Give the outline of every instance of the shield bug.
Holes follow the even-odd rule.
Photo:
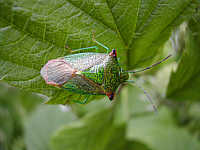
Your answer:
[[[117,56],[117,51],[114,49],[111,50],[107,47],[99,42],[95,40],[96,43],[106,49],[108,53],[89,52],[85,52],[81,53],[80,51],[95,49],[98,50],[98,46],[94,46],[86,48],[81,48],[73,51],[78,53],[51,60],[41,69],[41,76],[43,77],[47,84],[62,88],[82,95],[86,95],[86,99],[82,102],[77,100],[72,101],[83,104],[87,102],[89,95],[107,95],[110,100],[113,100],[116,92],[119,86],[123,83],[128,82],[129,73],[134,73],[144,71],[153,67],[168,59],[171,55],[168,56],[164,59],[159,62],[148,67],[137,71],[133,71],[131,70],[127,71],[123,70],[119,64]]]

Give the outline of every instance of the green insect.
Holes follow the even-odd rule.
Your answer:
[[[135,71],[126,71],[122,69],[118,62],[117,53],[115,49],[110,49],[104,45],[99,42],[95,40],[96,43],[106,49],[108,53],[87,52],[74,54],[52,60],[48,61],[48,62],[41,70],[41,76],[43,77],[47,84],[62,88],[85,96],[86,97],[83,102],[76,100],[73,101],[82,104],[86,103],[90,95],[107,95],[110,100],[113,100],[116,94],[117,89],[123,83],[128,82],[129,73],[134,73],[142,71],[149,69],[158,64],[159,64],[169,58],[172,55],[170,55],[161,61],[146,68],[141,70]],[[98,46],[91,46],[93,47],[81,48],[73,51],[77,52],[94,49],[98,50]]]

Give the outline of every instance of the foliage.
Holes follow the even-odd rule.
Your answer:
[[[135,149],[142,150],[200,150],[200,143],[199,88],[199,75],[200,23],[200,2],[195,0],[79,0],[0,0],[0,100],[0,149],[7,150],[11,149],[16,150],[22,149],[33,150],[86,150],[131,150]],[[158,106],[158,112],[154,113],[143,91],[136,86],[130,85],[124,87],[113,103],[100,97],[91,97],[89,104],[85,105],[73,104],[67,107],[43,105],[42,100],[47,100],[52,104],[64,104],[67,99],[71,100],[82,99],[80,95],[46,85],[40,74],[40,69],[48,60],[67,55],[71,52],[65,45],[73,49],[95,45],[91,39],[93,31],[97,40],[111,48],[116,48],[121,65],[126,69],[133,69],[150,65],[161,57],[165,56],[170,52],[174,53],[174,58],[144,75],[139,74],[130,78],[136,80],[137,85],[144,80],[143,84]],[[180,38],[176,41],[173,35]]]
[[[25,121],[25,141],[27,148],[27,149],[32,150],[38,149],[39,150],[48,150],[49,148],[49,142],[51,134],[57,129],[64,124],[66,124],[73,121],[76,117],[72,113],[68,112],[63,112],[60,108],[59,106],[42,106],[38,108],[37,108],[33,114]]]
[[[172,73],[170,82],[168,87],[167,96],[171,98],[173,98],[177,100],[185,100],[187,99],[196,100],[200,99],[199,90],[199,85],[200,81],[199,76],[200,69],[199,62],[200,53],[199,53],[200,33],[200,29],[199,22],[198,24],[200,18],[197,18],[197,20],[191,20],[189,23],[187,34],[185,37],[185,49],[186,49],[183,54],[182,58],[176,71]]]
[[[20,1],[16,0],[0,0],[0,44],[1,48],[0,55],[0,76],[4,78],[10,85],[46,95],[56,103],[64,104],[67,99],[81,99],[80,95],[75,94],[46,85],[40,74],[40,69],[48,60],[66,55],[70,52],[65,49],[66,45],[73,49],[83,47],[94,45],[91,41],[91,34],[95,30],[95,38],[111,48],[117,48],[118,56],[122,65],[130,69],[146,64],[150,64],[155,56],[163,52],[160,48],[169,37],[172,29],[195,13],[196,1],[188,0],[178,0],[174,1],[170,0],[165,1],[137,0],[108,1],[102,0],[92,1],[60,0],[62,1],[48,0],[37,1],[33,0],[24,0]]]

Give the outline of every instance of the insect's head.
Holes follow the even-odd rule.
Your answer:
[[[109,92],[105,94],[108,96],[108,97],[111,102],[114,98],[114,94],[115,96],[114,92]]]

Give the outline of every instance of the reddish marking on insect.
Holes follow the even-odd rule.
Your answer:
[[[113,100],[115,95],[115,93],[113,92],[107,92],[106,94],[110,100]]]
[[[115,57],[116,59],[117,55],[116,50],[114,49],[108,54],[111,56]]]
[[[46,81],[47,84],[57,87],[61,87],[62,85],[57,84],[54,82],[50,82]]]

